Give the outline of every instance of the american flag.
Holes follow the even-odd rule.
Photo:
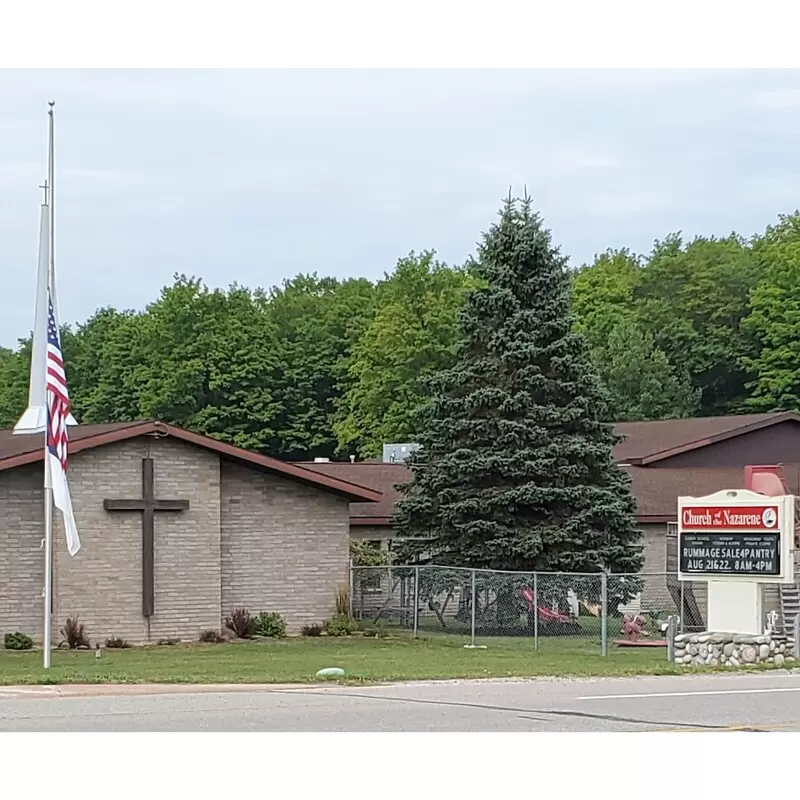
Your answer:
[[[48,292],[48,311],[46,375],[47,421],[47,448],[50,454],[56,457],[61,465],[61,469],[66,473],[68,461],[68,443],[67,422],[71,409],[66,382],[62,350],[52,300]]]
[[[68,552],[73,556],[80,550],[81,545],[76,525],[67,481],[68,443],[67,423],[71,408],[67,389],[63,355],[61,348],[58,327],[51,295],[48,291],[48,309],[46,375],[47,421],[46,442],[46,454],[54,504],[62,512]]]

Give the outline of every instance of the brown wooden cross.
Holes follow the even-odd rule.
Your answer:
[[[163,500],[155,498],[153,460],[145,457],[142,461],[142,497],[135,499],[104,499],[103,506],[106,511],[125,512],[135,511],[142,512],[142,612],[144,617],[149,618],[154,614],[154,524],[155,512],[170,512],[188,510],[189,500]]]

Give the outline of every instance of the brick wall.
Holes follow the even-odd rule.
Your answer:
[[[44,553],[39,548],[44,532],[43,470],[40,464],[0,473],[0,633],[20,631],[41,639],[43,614]]]
[[[334,592],[338,585],[347,586],[349,555],[349,506],[346,500],[319,490],[223,461],[221,467],[222,610],[224,616],[237,607],[246,607],[254,614],[260,611],[274,611],[284,615],[290,632],[297,632],[304,624],[323,621],[334,613]]]
[[[218,628],[220,619],[219,460],[215,454],[175,441],[144,437],[75,454],[70,461],[70,489],[83,549],[72,559],[67,553],[59,511],[54,511],[54,602],[53,639],[56,644],[67,616],[77,615],[85,622],[92,642],[102,642],[113,634],[137,643],[169,636],[195,640],[202,628]],[[0,633],[19,629],[41,641],[42,634],[43,551],[38,549],[43,532],[42,465],[37,464],[0,473]],[[155,493],[158,498],[190,500],[188,511],[155,514],[155,612],[149,628],[142,614],[142,516],[140,512],[106,512],[102,507],[104,498],[141,498],[141,459],[149,455],[154,461]]]
[[[69,615],[80,614],[94,642],[113,635],[137,642],[169,637],[196,640],[201,629],[218,627],[220,614],[219,463],[218,455],[172,439],[140,438],[83,452],[70,459],[70,484],[74,509],[83,547],[74,559],[67,554],[59,517],[56,513],[55,598],[59,626]],[[154,463],[154,487],[156,498],[189,500],[189,510],[178,512],[159,512],[155,514],[154,614],[149,623],[142,615],[142,512],[106,512],[103,507],[104,498],[140,498],[142,492],[141,459],[150,456]]]

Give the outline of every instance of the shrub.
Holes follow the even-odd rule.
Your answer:
[[[13,633],[6,633],[4,636],[4,647],[8,650],[15,650],[19,651],[32,649],[33,645],[33,640],[28,636],[20,632]]]
[[[261,612],[255,619],[254,626],[255,634],[262,637],[281,638],[285,636],[286,630],[286,623],[280,614],[273,612]]]
[[[320,636],[324,629],[324,625],[319,623],[311,623],[313,624],[306,625],[302,627],[301,632],[302,636],[313,637]]]
[[[350,543],[350,555],[354,567],[375,567],[388,566],[390,563],[390,551],[365,540],[352,539]]]
[[[169,638],[163,638],[158,640],[157,644],[160,646],[172,646],[176,645],[180,643],[180,639],[171,637]]]
[[[132,647],[127,641],[122,638],[118,637],[110,637],[105,640],[105,647],[109,649],[126,649]]]
[[[255,632],[255,621],[248,610],[244,608],[236,608],[230,616],[224,619],[225,627],[232,631],[237,638],[246,639],[251,639]]]
[[[330,636],[348,636],[353,634],[358,628],[357,623],[346,615],[337,614],[326,623],[326,633]]]
[[[199,637],[199,641],[205,643],[220,643],[225,641],[224,637],[222,637],[218,631],[210,629],[201,632]]]
[[[350,616],[350,592],[348,587],[341,586],[336,589],[335,598],[336,616]]]
[[[79,622],[78,615],[73,618],[67,618],[65,625],[60,631],[63,639],[59,644],[59,648],[65,643],[69,649],[89,649],[91,645],[84,623]]]

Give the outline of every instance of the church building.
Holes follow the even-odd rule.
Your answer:
[[[171,638],[194,641],[204,629],[221,630],[224,618],[237,608],[281,613],[291,634],[307,624],[323,622],[335,612],[335,591],[348,584],[350,503],[379,503],[381,492],[155,421],[80,426],[70,429],[69,485],[82,548],[73,558],[66,551],[60,513],[54,513],[53,640],[57,643],[67,617],[79,616],[93,643],[114,636],[136,643]],[[20,631],[42,641],[44,557],[43,435],[13,435],[9,430],[0,432],[0,632]]]

